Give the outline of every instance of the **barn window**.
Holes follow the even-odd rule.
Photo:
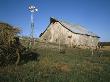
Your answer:
[[[68,38],[72,38],[72,34],[71,36],[68,36]]]
[[[46,41],[46,37],[44,40]]]
[[[56,41],[57,43],[57,38]]]

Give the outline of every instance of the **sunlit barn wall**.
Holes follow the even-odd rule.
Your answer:
[[[76,47],[87,48],[96,48],[98,44],[99,40],[100,39],[94,36],[86,35],[82,34],[74,33],[67,29],[58,22],[51,22],[51,23],[40,38],[40,41],[47,42],[49,42],[59,44],[60,43],[61,44],[65,44],[72,47],[72,46]]]

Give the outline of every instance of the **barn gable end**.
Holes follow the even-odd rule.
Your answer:
[[[52,18],[50,19],[50,23],[49,25],[46,29],[40,36],[40,40],[44,42],[58,43],[57,44],[60,42],[62,44],[66,44],[70,46],[85,47],[85,48],[88,47],[94,47],[94,49],[97,45],[99,41],[99,36],[98,36],[95,34],[91,32],[90,32],[84,28],[78,25],[72,25],[62,21],[57,20],[57,19]]]

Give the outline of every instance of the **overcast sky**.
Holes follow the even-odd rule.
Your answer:
[[[110,0],[0,0],[0,21],[3,22],[9,23],[9,24],[20,27],[22,30],[21,34],[24,35],[29,35],[31,30],[30,27],[30,13],[28,10],[28,6],[31,4],[35,5],[38,9],[38,12],[34,14],[35,28],[35,37],[38,37],[41,32],[43,32],[48,25],[49,23],[50,17],[55,17],[62,20],[62,19],[71,23],[75,24],[79,24],[86,27],[86,29],[95,33],[101,37],[100,41],[110,41]]]

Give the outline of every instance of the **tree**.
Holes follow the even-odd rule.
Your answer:
[[[10,63],[8,62],[14,63],[16,60],[18,64],[19,59],[18,61],[19,53],[19,44],[17,43],[20,43],[16,41],[15,37],[17,37],[17,34],[20,33],[20,29],[12,26],[6,23],[0,23],[0,65],[6,64]]]

